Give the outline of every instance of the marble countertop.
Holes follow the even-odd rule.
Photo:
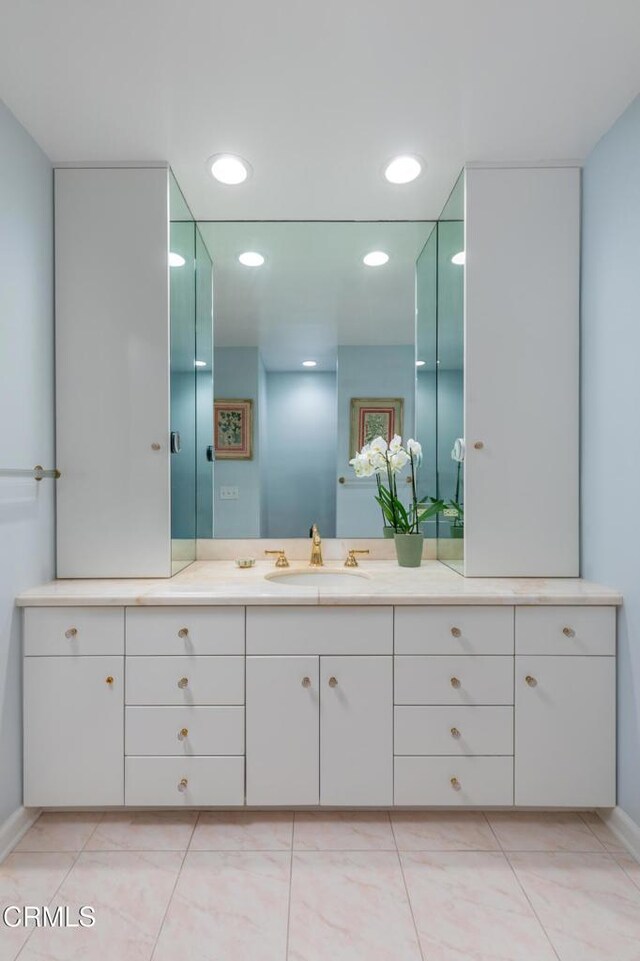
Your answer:
[[[25,591],[16,599],[19,606],[279,605],[428,605],[451,604],[478,605],[621,605],[622,597],[619,591],[580,579],[564,578],[465,578],[440,562],[427,559],[419,569],[400,568],[395,561],[373,560],[361,561],[357,572],[345,572],[344,583],[335,584],[335,577],[327,585],[297,586],[266,579],[265,575],[277,573],[272,561],[258,561],[253,569],[239,570],[231,560],[219,561],[196,561],[171,579],[142,579],[58,580]],[[326,572],[345,571],[342,562],[329,562],[322,570]],[[293,561],[286,573],[309,570],[308,564]]]

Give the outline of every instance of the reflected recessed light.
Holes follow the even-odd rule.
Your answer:
[[[317,366],[317,362],[314,360],[306,360],[302,362],[302,366],[310,368],[315,367]]]
[[[417,360],[416,363],[416,367],[420,367],[425,366],[426,362],[423,360]]]
[[[389,162],[385,169],[384,174],[386,178],[390,183],[397,184],[405,184],[413,181],[419,176],[422,170],[422,163],[416,156],[408,155],[403,155],[395,158]]]
[[[251,172],[251,167],[248,162],[237,156],[229,154],[219,154],[209,158],[207,163],[214,178],[225,185],[238,185],[247,180]]]
[[[179,254],[174,252],[169,252],[169,265],[172,267],[180,267],[184,266],[186,262],[184,257]]]
[[[380,266],[386,264],[389,260],[389,255],[383,251],[373,251],[363,256],[363,263],[368,266]]]
[[[451,262],[456,265],[465,265],[465,251],[461,251],[451,256]]]
[[[258,267],[264,264],[265,257],[256,251],[247,251],[239,255],[238,260],[242,265],[250,267]]]
[[[195,362],[194,362],[196,367],[206,367],[207,365],[205,361],[199,360],[195,360]]]

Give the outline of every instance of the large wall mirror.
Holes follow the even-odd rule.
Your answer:
[[[384,432],[390,424],[406,438],[416,436],[416,265],[434,229],[434,222],[201,222],[197,226],[213,263],[214,329],[213,391],[215,400],[212,531],[218,538],[307,537],[314,521],[324,537],[382,537],[382,516],[374,499],[375,480],[356,478],[348,461],[371,431]]]

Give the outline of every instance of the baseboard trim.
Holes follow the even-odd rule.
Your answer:
[[[35,823],[41,812],[40,808],[26,808],[21,805],[0,827],[0,864],[10,852],[11,852],[31,826]]]
[[[621,807],[617,806],[612,809],[600,809],[596,812],[601,819],[624,845],[635,859],[640,861],[640,826],[634,822]]]

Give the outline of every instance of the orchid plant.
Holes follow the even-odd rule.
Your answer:
[[[416,469],[422,458],[422,448],[420,443],[412,438],[408,440],[405,448],[399,435],[395,435],[389,443],[381,436],[374,439],[360,450],[350,462],[357,477],[375,477],[378,491],[376,499],[381,508],[385,525],[392,528],[396,533],[419,534],[421,523],[440,512],[445,506],[443,501],[430,497],[418,500],[416,484]],[[411,502],[407,508],[398,496],[397,477],[408,465],[410,466]]]
[[[453,528],[463,528],[464,524],[464,509],[460,498],[461,480],[461,470],[465,455],[465,444],[463,438],[457,438],[454,444],[451,453],[451,459],[456,462],[456,480],[455,495],[453,499],[449,501],[450,509],[455,510],[456,514],[453,523]]]

